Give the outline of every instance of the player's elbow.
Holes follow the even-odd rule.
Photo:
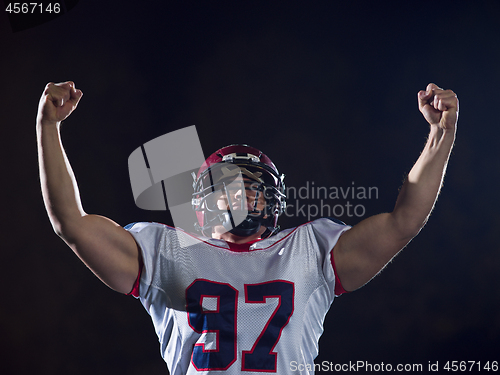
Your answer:
[[[62,225],[58,222],[54,222],[56,221],[51,220],[51,225],[53,230],[56,235],[62,238],[63,236],[63,230]]]
[[[52,227],[56,235],[62,239],[69,245],[77,242],[79,237],[81,237],[84,230],[82,223],[81,217],[76,220],[63,220],[51,219]]]
[[[77,211],[75,212],[74,210],[66,212],[61,212],[61,210],[49,210],[48,216],[54,232],[60,237],[65,240],[69,240],[77,235],[83,228],[82,224],[83,218],[88,215],[83,212]]]
[[[405,216],[399,215],[393,213],[393,223],[392,227],[395,235],[400,241],[404,242],[408,242],[416,236],[418,235],[421,230],[425,225],[427,221],[427,217],[424,219],[416,217],[413,217],[409,215]]]
[[[66,226],[61,222],[57,220],[51,220],[52,229],[56,235],[65,241],[68,242],[70,235],[70,231],[69,231],[67,226]]]

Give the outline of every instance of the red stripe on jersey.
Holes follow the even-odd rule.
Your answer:
[[[348,293],[343,287],[337,273],[335,263],[333,253],[333,249],[330,253],[331,259],[331,263],[333,267],[335,275],[335,285],[334,292],[336,296],[346,293]]]
[[[137,278],[132,289],[130,293],[127,293],[127,295],[131,295],[137,298],[139,297],[139,288],[140,280],[142,273],[143,265],[143,261],[142,256],[140,256],[139,263],[139,270]]]
[[[262,239],[257,239],[244,243],[238,244],[226,241],[226,242],[231,250],[237,252],[249,252],[250,250],[250,246],[254,243],[259,241]]]

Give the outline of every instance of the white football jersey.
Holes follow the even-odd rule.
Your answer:
[[[320,219],[295,228],[283,231],[272,237],[249,244],[237,245],[214,239],[196,237],[181,230],[155,223],[134,223],[125,228],[132,233],[141,249],[144,265],[140,279],[138,297],[152,318],[161,348],[161,353],[172,375],[203,374],[309,374],[318,353],[318,341],[323,331],[324,318],[335,296],[336,277],[331,260],[331,252],[340,235],[351,227],[326,219]]]

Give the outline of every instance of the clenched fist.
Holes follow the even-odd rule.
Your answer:
[[[47,84],[39,102],[37,121],[42,124],[52,124],[59,123],[67,118],[76,108],[83,94],[81,90],[77,90],[73,82],[69,81],[70,82],[58,83],[57,84],[51,83]]]
[[[423,90],[418,93],[418,98],[419,108],[425,118],[431,126],[437,126],[444,130],[454,130],[458,119],[459,105],[457,95],[451,90],[444,90],[432,83],[430,83],[424,92]]]

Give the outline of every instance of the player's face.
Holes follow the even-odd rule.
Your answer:
[[[229,195],[229,200],[225,191],[221,191],[220,195],[217,201],[217,207],[222,210],[240,210],[246,206],[248,212],[252,212],[253,210],[264,211],[266,203],[265,201],[264,192],[258,190],[258,184],[253,181],[244,179],[228,185],[227,191]]]

